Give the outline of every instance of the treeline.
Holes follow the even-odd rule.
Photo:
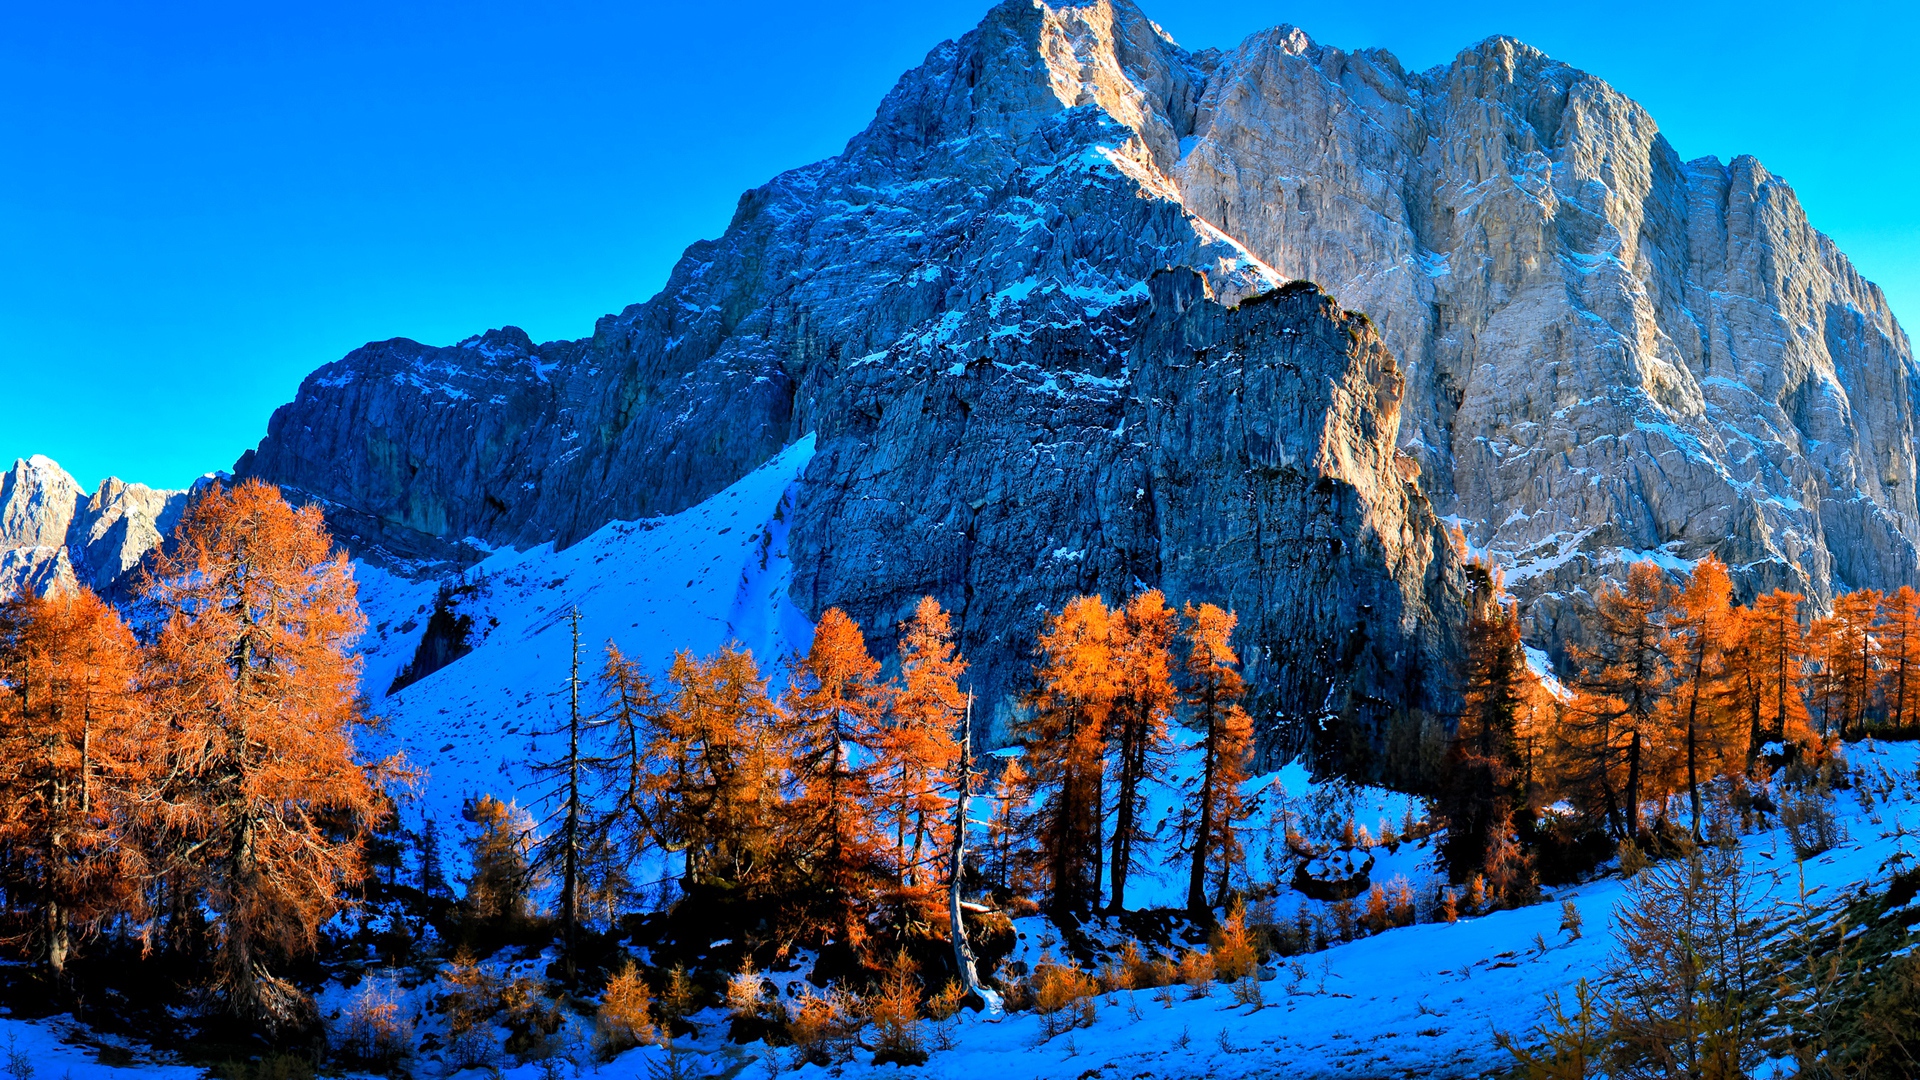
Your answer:
[[[74,957],[119,946],[214,989],[234,1016],[269,1029],[302,1028],[315,1019],[307,996],[275,971],[314,948],[317,935],[363,877],[363,837],[392,811],[384,786],[398,775],[394,763],[364,764],[354,756],[358,666],[345,652],[363,625],[347,561],[335,551],[316,508],[293,510],[271,486],[250,482],[214,488],[193,502],[149,573],[143,596],[157,614],[150,644],[138,641],[118,612],[90,592],[15,599],[0,609],[0,885],[8,934],[64,986]]]
[[[1773,811],[1769,780],[1782,768],[1797,776],[1816,774],[1840,739],[1876,732],[1905,734],[1920,726],[1920,594],[1905,586],[1891,595],[1868,589],[1836,597],[1831,614],[1809,618],[1805,596],[1780,590],[1734,605],[1727,568],[1710,554],[1677,581],[1649,562],[1633,565],[1623,585],[1605,587],[1596,598],[1585,645],[1570,649],[1574,675],[1552,691],[1529,666],[1520,639],[1521,611],[1504,593],[1497,569],[1473,562],[1464,705],[1442,769],[1435,810],[1446,828],[1441,861],[1456,883],[1478,878],[1501,903],[1522,903],[1531,898],[1540,859],[1562,878],[1613,853],[1611,840],[1650,846],[1681,831],[1696,843],[1713,831],[1713,813]]]
[[[898,629],[898,676],[886,679],[859,626],[837,608],[823,613],[807,653],[792,657],[779,695],[750,653],[730,645],[705,658],[679,653],[659,688],[639,665],[609,645],[587,704],[570,713],[566,755],[543,764],[549,809],[541,837],[520,856],[512,843],[489,843],[485,850],[526,865],[499,871],[479,857],[476,872],[528,881],[540,873],[559,886],[562,933],[572,941],[582,909],[613,905],[643,859],[665,855],[677,863],[679,896],[713,919],[767,923],[769,940],[856,950],[872,966],[903,941],[949,934],[957,800],[974,768],[961,751],[970,709],[949,615],[929,596]],[[1209,604],[1176,611],[1152,590],[1114,609],[1092,596],[1076,598],[1048,618],[1038,640],[1034,685],[1012,730],[1018,749],[987,778],[996,800],[986,842],[961,885],[994,894],[1009,907],[1041,903],[1062,919],[1083,917],[1098,907],[1105,881],[1113,910],[1124,907],[1128,881],[1155,849],[1145,806],[1150,786],[1163,781],[1173,721],[1183,718],[1198,734],[1203,769],[1184,799],[1178,855],[1193,912],[1203,915],[1223,894],[1236,860],[1251,733],[1230,638],[1235,616]],[[487,819],[518,820],[509,809],[485,809]],[[883,929],[880,952],[866,946]]]

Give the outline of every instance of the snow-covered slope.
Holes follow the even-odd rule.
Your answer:
[[[423,777],[406,809],[411,822],[427,812],[451,829],[463,800],[484,792],[529,805],[536,798],[528,766],[553,757],[565,742],[542,737],[566,724],[571,640],[570,611],[580,609],[583,678],[597,673],[609,641],[659,674],[681,648],[703,655],[732,640],[750,647],[769,675],[778,671],[778,660],[811,641],[811,625],[789,602],[786,544],[788,493],[812,453],[812,439],[804,439],[717,495],[670,518],[608,524],[573,546],[556,551],[553,544],[496,552],[460,576],[460,584],[474,588],[456,601],[455,610],[472,619],[473,652],[394,693],[386,693],[400,669],[412,660],[435,601],[437,583],[410,581],[367,564],[357,565],[361,604],[368,617],[362,681],[383,727],[365,746],[370,753],[401,752]],[[590,685],[582,708],[597,707]]]

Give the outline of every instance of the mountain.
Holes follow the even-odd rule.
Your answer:
[[[1491,554],[1527,607],[1529,640],[1561,655],[1594,588],[1640,558],[1675,567],[1717,551],[1745,592],[1790,586],[1824,605],[1838,588],[1907,584],[1917,576],[1913,351],[1881,295],[1806,218],[1789,188],[1751,159],[1681,161],[1644,110],[1602,82],[1508,38],[1491,38],[1420,74],[1380,50],[1337,51],[1283,26],[1226,51],[1182,49],[1127,0],[1050,5],[1010,0],[903,77],[843,152],[746,192],[722,236],[690,246],[659,296],[602,319],[589,339],[538,344],[509,326],[442,349],[400,339],[368,345],[312,374],[236,469],[320,502],[359,554],[420,579],[468,567],[498,546],[571,545],[610,522],[677,514],[722,490],[809,434],[817,441],[792,500],[790,600],[809,618],[837,604],[864,624],[878,652],[922,593],[956,610],[976,681],[1003,710],[1020,684],[1039,613],[1075,592],[1163,586],[1172,599],[1232,602],[1243,615],[1241,643],[1269,725],[1332,710],[1359,720],[1381,750],[1392,722],[1445,714],[1458,637],[1459,546]]]
[[[0,476],[0,599],[28,591],[41,592],[84,585],[107,596],[124,596],[134,583],[134,572],[148,552],[157,547],[183,511],[188,492],[158,490],[108,477],[91,496],[55,462],[37,454],[29,459],[17,459],[10,470]]]

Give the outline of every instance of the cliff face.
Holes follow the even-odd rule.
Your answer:
[[[1312,285],[1293,285],[1228,308],[1210,298],[1202,275],[1177,269],[1150,278],[1150,297],[1112,312],[1108,329],[1128,347],[1090,356],[1076,348],[1080,335],[1009,338],[989,356],[951,365],[941,352],[910,345],[841,373],[817,426],[819,445],[806,476],[789,545],[796,603],[812,612],[839,605],[870,629],[893,627],[929,592],[960,616],[963,645],[984,700],[1006,706],[1023,686],[1043,614],[1078,592],[1121,598],[1152,584],[1175,601],[1214,601],[1240,612],[1239,645],[1266,719],[1327,709],[1376,722],[1406,711],[1423,715],[1447,708],[1461,586],[1457,562],[1395,441],[1404,377],[1364,317],[1343,312]]]
[[[904,76],[844,152],[747,192],[723,236],[691,246],[660,296],[600,321],[591,339],[537,345],[512,328],[439,349],[399,340],[368,346],[314,373],[238,467],[322,501],[357,547],[421,574],[473,560],[482,544],[570,543],[607,521],[678,511],[708,496],[810,431],[821,438],[800,498],[794,598],[808,613],[847,605],[885,649],[910,597],[929,592],[958,609],[977,676],[1002,691],[1016,685],[1036,611],[1083,589],[1121,595],[1140,585],[1235,603],[1272,709],[1297,715],[1360,700],[1373,712],[1432,707],[1432,668],[1451,662],[1450,557],[1434,537],[1434,514],[1501,560],[1533,615],[1532,640],[1557,647],[1598,582],[1642,556],[1675,565],[1717,549],[1747,589],[1787,585],[1824,600],[1835,588],[1905,583],[1916,573],[1912,351],[1880,295],[1808,224],[1787,187],[1750,160],[1680,162],[1646,113],[1602,83],[1508,39],[1490,39],[1429,73],[1408,73],[1387,53],[1325,50],[1287,27],[1254,36],[1231,53],[1183,51],[1126,0],[1051,6],[1011,0]],[[1265,293],[1294,279],[1315,281],[1335,299]]]
[[[12,468],[0,476],[0,601],[25,592],[42,593],[84,585],[108,597],[124,597],[137,584],[134,573],[147,553],[159,545],[184,508],[187,492],[158,490],[109,478],[90,496],[54,461],[39,455],[15,461]]]
[[[1790,189],[1752,159],[1681,161],[1644,110],[1602,82],[1509,39],[1490,39],[1427,74],[1407,74],[1387,53],[1328,50],[1285,28],[1251,38],[1214,68],[1175,179],[1185,206],[1238,238],[1284,276],[1314,279],[1349,307],[1369,313],[1408,372],[1408,406],[1400,441],[1425,469],[1434,503],[1509,568],[1508,582],[1530,605],[1535,639],[1555,643],[1594,583],[1642,557],[1674,563],[1717,551],[1745,589],[1796,588],[1823,605],[1837,589],[1914,583],[1920,517],[1915,501],[1913,353],[1880,293],[1807,220]]]

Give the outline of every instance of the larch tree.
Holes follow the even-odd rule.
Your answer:
[[[462,817],[473,827],[461,841],[468,852],[471,871],[463,880],[465,892],[464,901],[467,916],[479,923],[513,928],[523,923],[532,915],[531,898],[535,885],[536,825],[528,814],[517,805],[488,794],[468,801],[462,808]]]
[[[665,830],[684,855],[684,880],[688,885],[727,884],[752,890],[764,888],[774,882],[784,803],[780,786],[787,764],[787,747],[781,738],[784,718],[749,650],[730,644],[704,660],[682,650],[669,668],[670,695],[662,724],[662,744],[650,760],[662,770],[663,801],[673,818]]]
[[[1758,699],[1760,728],[1754,740],[1756,746],[1769,740],[1785,743],[1802,743],[1811,737],[1803,688],[1808,647],[1798,611],[1805,598],[1800,594],[1777,590],[1755,599],[1745,620],[1747,631],[1746,647],[1753,653],[1755,665],[1762,675]]]
[[[1462,882],[1484,871],[1495,844],[1517,826],[1528,802],[1527,758],[1519,734],[1529,722],[1537,687],[1522,647],[1517,608],[1506,598],[1498,569],[1476,559],[1467,565],[1470,586],[1466,668],[1462,712],[1448,751],[1437,809],[1448,828],[1438,853],[1452,880]]]
[[[891,688],[880,679],[881,665],[869,655],[860,627],[840,609],[829,607],[818,622],[808,654],[794,662],[785,699],[785,743],[795,790],[784,815],[783,862],[802,873],[803,889],[820,927],[856,947],[864,940],[866,907],[885,888],[887,875],[880,829],[872,814],[880,791],[879,772]]]
[[[1187,703],[1192,721],[1200,729],[1202,752],[1201,772],[1190,808],[1187,909],[1198,919],[1211,919],[1206,889],[1210,870],[1216,882],[1216,896],[1226,893],[1231,868],[1241,852],[1237,831],[1247,809],[1241,788],[1248,776],[1252,742],[1252,722],[1241,703],[1246,688],[1230,641],[1238,616],[1213,604],[1187,605],[1184,612],[1187,653],[1185,665]]]
[[[1075,919],[1090,912],[1099,900],[1103,821],[1104,736],[1114,696],[1110,614],[1099,596],[1080,596],[1069,601],[1060,613],[1049,616],[1038,641],[1042,660],[1036,671],[1037,688],[1029,700],[1030,711],[1017,732],[1026,749],[1028,782],[1044,795],[1033,824],[1046,872],[1049,904],[1056,915]]]
[[[1693,838],[1701,841],[1702,802],[1700,784],[1723,771],[1726,763],[1743,753],[1745,734],[1737,711],[1740,686],[1728,662],[1729,645],[1737,632],[1731,599],[1731,583],[1724,564],[1710,554],[1696,563],[1684,587],[1677,591],[1667,625],[1666,651],[1675,677],[1674,691],[1666,702],[1670,728],[1679,742],[1677,761],[1689,799]]]
[[[1821,658],[1822,722],[1830,730],[1846,737],[1866,724],[1878,676],[1874,629],[1883,596],[1878,590],[1860,590],[1835,596],[1832,616],[1817,622],[1814,639]]]
[[[968,664],[957,652],[951,618],[930,595],[919,601],[912,616],[899,626],[900,688],[893,700],[883,743],[882,806],[892,826],[899,887],[916,895],[927,911],[938,905],[925,865],[949,846],[951,838],[948,818],[953,799],[945,793],[955,782],[958,754],[956,734],[966,719],[966,698],[958,683]]]
[[[1887,724],[1896,730],[1904,730],[1920,717],[1920,594],[1910,586],[1903,586],[1886,596],[1882,607],[1876,635],[1881,643],[1884,660],[1881,670],[1880,693]]]
[[[1111,624],[1115,699],[1109,715],[1109,744],[1114,751],[1115,793],[1110,879],[1110,908],[1116,912],[1124,910],[1128,875],[1135,869],[1151,836],[1147,818],[1147,784],[1164,757],[1168,722],[1180,700],[1172,676],[1172,644],[1178,632],[1178,616],[1158,589],[1137,594],[1115,616]]]
[[[1600,773],[1602,790],[1611,804],[1616,757],[1623,773],[1617,792],[1625,837],[1641,836],[1641,804],[1660,763],[1654,759],[1661,745],[1661,704],[1670,687],[1672,667],[1665,649],[1666,623],[1674,590],[1654,564],[1642,561],[1631,566],[1625,588],[1606,586],[1595,602],[1595,646],[1573,650],[1581,671],[1576,683],[1576,699],[1568,720],[1583,737],[1577,741],[1587,762]]]
[[[164,728],[166,783],[154,805],[163,871],[199,890],[201,904],[214,916],[216,981],[235,1014],[274,1029],[308,1021],[312,1004],[292,985],[270,974],[269,965],[313,949],[318,928],[346,903],[345,888],[361,879],[363,838],[390,810],[382,785],[396,774],[393,762],[368,766],[357,760],[352,736],[363,720],[357,704],[359,662],[346,652],[363,627],[348,558],[335,550],[316,506],[294,509],[268,484],[250,480],[233,487],[214,486],[192,503],[152,568],[145,593],[167,616],[149,655],[150,699]]]
[[[138,809],[149,774],[146,712],[137,688],[140,647],[115,610],[84,588],[73,595],[23,596],[0,607],[0,836],[6,896],[27,908],[29,942],[56,982],[63,981],[73,942],[115,916],[136,911],[141,898],[141,850],[129,835],[129,816]]]

